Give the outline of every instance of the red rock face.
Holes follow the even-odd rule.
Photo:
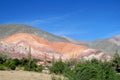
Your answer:
[[[51,43],[53,44],[51,45],[53,49],[54,49],[59,52],[64,54],[70,58],[74,58],[80,55],[83,51],[87,49],[87,48],[83,46],[77,45],[71,43],[61,42],[53,42],[55,43]]]
[[[46,58],[48,60],[52,60],[53,56],[57,61],[60,57],[63,60],[67,60],[71,58],[78,58],[78,56],[90,57],[87,55],[91,55],[93,54],[97,55],[97,54],[101,53],[101,52],[94,50],[88,50],[88,48],[87,47],[74,44],[65,42],[49,42],[49,41],[34,35],[25,33],[18,33],[20,34],[16,34],[4,39],[0,40],[0,52],[9,53],[9,55],[10,55],[14,58],[19,58],[23,57],[27,58],[28,57],[28,53],[32,53],[31,54],[33,58],[37,58],[43,60]]]

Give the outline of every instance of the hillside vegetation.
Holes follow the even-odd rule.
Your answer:
[[[99,61],[95,59],[94,59],[90,61],[76,62],[75,60],[66,62],[62,62],[62,60],[61,60],[57,62],[53,62],[52,65],[53,66],[38,66],[36,63],[40,60],[33,59],[32,60],[30,56],[28,56],[28,59],[13,59],[9,58],[5,55],[0,55],[0,70],[22,70],[29,71],[40,72],[46,68],[48,68],[51,74],[61,75],[65,77],[64,78],[62,77],[58,77],[52,76],[51,79],[54,80],[120,80],[120,75],[118,74],[120,66],[120,56],[116,53],[114,57],[110,62],[106,62],[105,60],[105,62]],[[38,78],[41,79],[41,78],[42,77]],[[32,75],[31,78],[33,77]],[[17,76],[16,74],[15,76]]]

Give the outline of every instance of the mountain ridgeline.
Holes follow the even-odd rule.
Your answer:
[[[59,60],[59,58],[60,58],[65,61],[68,60],[75,58],[73,59],[80,59],[78,60],[84,59],[91,60],[93,58],[97,58],[99,60],[110,60],[111,55],[103,54],[105,53],[99,50],[90,48],[83,45],[79,45],[73,43],[76,41],[72,42],[72,39],[58,36],[56,36],[47,32],[40,30],[34,28],[29,26],[23,25],[17,25],[13,24],[15,25],[1,25],[0,28],[0,51],[1,53],[5,53],[13,58],[23,58],[21,57],[27,58],[27,56],[29,52],[29,47],[31,52],[32,58],[35,58],[43,60],[45,59],[45,55],[46,57],[46,59],[51,61],[54,55],[55,60]]]
[[[23,40],[22,37],[20,38],[17,37],[19,36],[14,37],[16,38],[16,41],[14,41],[11,37],[10,39],[12,43],[16,43],[19,44],[20,41],[20,44],[25,43],[23,44],[26,45],[30,45],[35,46],[34,49],[35,50],[34,53],[37,53],[40,49],[35,48],[37,44],[38,48],[42,48],[45,47],[44,49],[48,51],[48,52],[45,53],[52,53],[46,49],[49,49],[55,53],[57,54],[58,53],[64,53],[69,55],[74,53],[78,55],[79,53],[80,55],[82,50],[84,52],[82,53],[89,55],[89,53],[92,54],[101,53],[102,55],[101,51],[102,52],[110,54],[114,54],[116,51],[120,52],[120,36],[116,36],[108,39],[98,40],[92,42],[82,41],[78,41],[67,37],[57,36],[52,34],[39,29],[37,29],[33,27],[25,25],[19,24],[8,24],[6,25],[0,25],[0,38],[1,40],[5,38],[10,37],[12,35],[18,34],[21,33],[26,33],[28,34],[23,34]],[[45,43],[41,42],[39,38],[35,38],[38,37],[43,38],[42,42],[43,41],[45,40],[43,39],[50,41],[50,42],[44,41],[47,42]],[[27,36],[29,40],[34,41],[32,42],[36,44],[31,44],[27,42],[26,36]],[[12,45],[8,43],[3,43],[6,45],[10,46]],[[86,50],[85,52],[84,49],[79,46],[84,46]],[[32,37],[31,38],[29,34],[31,34]],[[13,44],[12,44],[13,47],[15,45]],[[95,49],[96,50],[91,50],[91,49]],[[34,36],[32,35],[36,35],[36,37]],[[49,43],[52,42],[55,42],[53,43]],[[19,42],[18,39],[19,39],[20,39]],[[44,47],[43,45],[44,43]],[[20,46],[16,46],[18,47]],[[9,40],[8,41],[9,43]],[[22,40],[22,43],[21,42]],[[19,52],[19,49],[18,50]],[[97,51],[98,50],[100,51]]]
[[[99,50],[109,54],[113,54],[117,52],[116,51],[120,54],[120,35],[118,35],[107,39],[97,40],[92,42],[84,41],[75,40],[65,37],[63,37],[67,39],[71,42],[79,45],[83,45],[90,48]]]
[[[21,33],[28,33],[33,34],[48,40],[50,41],[57,42],[68,42],[68,40],[62,37],[58,36],[52,34],[39,29],[34,28],[30,26],[24,25],[20,24],[22,25],[18,24],[10,24],[6,25],[0,25],[0,39],[1,39],[5,38],[14,34]]]

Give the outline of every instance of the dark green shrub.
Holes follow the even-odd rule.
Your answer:
[[[64,71],[67,65],[63,62],[61,61],[57,62],[56,62],[52,65],[53,66],[49,68],[50,72],[57,74],[62,74]]]
[[[12,60],[11,60],[8,65],[8,68],[12,70],[15,70],[16,66],[14,61]]]
[[[26,65],[24,67],[25,72],[26,71],[31,71],[29,67]]]
[[[37,66],[35,69],[35,71],[40,72],[45,68],[42,66]]]
[[[9,65],[9,67],[11,70],[15,70],[16,68],[17,67],[13,64]]]
[[[23,58],[19,60],[20,62],[20,66],[26,66],[24,65],[28,64],[29,60],[24,58]]]
[[[37,67],[39,69],[36,63],[36,60],[31,60],[33,61],[28,61],[24,67],[24,70],[29,71],[37,71]]]
[[[120,80],[120,74],[117,74],[116,76],[116,80]]]
[[[5,70],[6,68],[4,65],[0,65],[0,70]]]
[[[15,66],[19,66],[21,64],[19,59],[16,58],[16,59],[11,60],[14,62]]]
[[[3,59],[0,55],[0,64],[3,64]]]
[[[14,70],[15,70],[18,65],[17,59],[12,59],[8,61],[3,64],[9,69]]]
[[[5,65],[7,68],[10,63],[10,61],[6,61],[3,65]]]
[[[116,73],[114,69],[112,67],[110,63],[106,62],[102,62],[95,60],[90,61],[92,62],[89,61],[82,63],[76,65],[75,68],[74,68],[71,70],[66,71],[64,74],[69,80],[116,80]]]

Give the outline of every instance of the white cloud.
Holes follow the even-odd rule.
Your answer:
[[[65,14],[61,16],[55,16],[43,19],[36,19],[30,22],[26,22],[26,24],[33,25],[46,24],[58,22],[62,20],[64,20],[68,18],[81,12],[84,12],[82,10],[79,10]]]
[[[66,14],[66,15],[54,17],[52,17],[44,19],[36,19],[30,22],[27,22],[27,24],[32,25],[36,25],[45,24],[54,23],[58,21],[58,22],[62,20],[65,20],[68,16],[69,18],[69,14]]]
[[[61,36],[62,36],[75,35],[79,35],[87,33],[86,31],[56,31],[51,33],[53,33],[53,34]]]

